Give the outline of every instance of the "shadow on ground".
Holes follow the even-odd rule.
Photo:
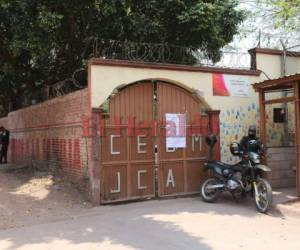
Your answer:
[[[79,214],[92,206],[84,200],[83,197],[73,184],[59,177],[54,177],[51,173],[47,172],[36,171],[31,168],[21,168],[23,169],[5,170],[1,169],[0,174],[0,229],[4,229],[29,225],[69,218],[73,215]]]
[[[92,249],[91,247],[107,249],[111,247],[134,249],[199,249],[208,250],[213,248],[206,241],[205,237],[199,237],[207,230],[211,230],[210,224],[215,227],[223,220],[231,222],[237,219],[249,220],[249,218],[276,217],[284,219],[283,213],[273,208],[268,216],[257,213],[252,199],[248,198],[237,201],[233,200],[231,196],[223,195],[217,202],[212,204],[202,202],[199,197],[162,200],[155,200],[117,205],[96,207],[92,208],[80,206],[81,199],[72,201],[70,205],[79,206],[78,210],[68,207],[64,194],[69,195],[68,191],[57,195],[60,191],[53,189],[53,183],[45,189],[50,192],[42,199],[34,198],[31,193],[25,194],[15,193],[19,188],[29,182],[33,177],[27,174],[16,181],[15,176],[10,173],[0,173],[0,182],[1,196],[5,188],[6,194],[16,207],[15,213],[7,216],[17,216],[13,219],[23,218],[23,224],[26,228],[11,229],[0,231],[0,249],[8,250],[21,248],[25,249],[46,248],[47,244],[57,245],[60,249],[64,246],[75,246],[84,249]],[[11,205],[5,205],[1,197],[1,211],[9,209]],[[190,221],[187,226],[181,226],[185,220]],[[32,209],[29,214],[25,212],[29,205]],[[208,224],[201,225],[202,220],[209,220]],[[55,223],[41,224],[52,221],[60,221]],[[40,220],[31,219],[38,215]],[[77,194],[72,194],[71,199]],[[193,221],[198,223],[193,225]]]
[[[48,244],[69,245],[75,246],[84,249],[91,249],[90,246],[99,247],[103,249],[109,249],[110,247],[136,249],[144,249],[148,250],[157,249],[201,249],[205,250],[212,249],[205,241],[202,237],[194,235],[193,231],[188,230],[194,226],[190,224],[185,228],[181,227],[180,222],[174,220],[180,218],[200,222],[205,216],[211,219],[212,226],[217,226],[216,223],[221,223],[220,218],[224,217],[228,220],[233,221],[240,218],[255,218],[268,215],[257,214],[255,210],[254,206],[249,206],[249,202],[243,202],[236,204],[226,199],[222,199],[216,204],[209,204],[201,202],[198,198],[185,198],[173,200],[152,201],[115,206],[108,206],[90,209],[95,213],[93,216],[89,215],[72,220],[58,222],[45,225],[38,225],[31,227],[29,231],[20,229],[13,233],[9,230],[0,233],[0,249],[10,250],[28,246],[39,249]],[[202,228],[196,229],[200,233],[211,229],[205,224]]]

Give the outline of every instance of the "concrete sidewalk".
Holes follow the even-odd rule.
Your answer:
[[[300,199],[297,195],[296,190],[295,188],[286,188],[282,189],[275,189],[273,192],[273,209],[277,210],[278,211],[286,217],[290,217],[299,218],[300,220]]]
[[[276,205],[285,203],[297,200],[299,198],[297,195],[296,188],[294,187],[290,187],[292,188],[286,188],[274,189],[273,192],[273,204]]]

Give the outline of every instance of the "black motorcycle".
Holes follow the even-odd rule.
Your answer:
[[[230,144],[231,154],[241,157],[241,161],[233,165],[226,164],[218,161],[208,160],[205,164],[205,170],[211,173],[207,179],[205,179],[201,187],[201,196],[204,201],[209,202],[214,202],[218,197],[221,192],[228,191],[235,197],[240,197],[250,193],[254,199],[258,212],[266,213],[272,204],[272,189],[268,181],[262,178],[263,173],[271,171],[269,167],[261,164],[261,153],[250,152],[246,154],[242,151],[240,146],[237,142]],[[211,150],[216,141],[216,137],[213,136],[206,138]]]

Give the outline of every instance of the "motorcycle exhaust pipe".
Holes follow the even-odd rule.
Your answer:
[[[224,188],[225,186],[225,184],[217,184],[213,185],[209,185],[205,188],[207,189],[211,189]]]

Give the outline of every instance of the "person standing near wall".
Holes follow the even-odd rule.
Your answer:
[[[10,132],[2,126],[0,128],[0,140],[1,144],[0,159],[0,164],[5,163],[7,163],[7,153],[8,149],[9,141]]]
[[[254,152],[257,153],[262,153],[263,151],[263,146],[258,137],[257,139],[256,132],[256,126],[254,125],[250,125],[248,131],[248,136],[245,136],[241,139],[240,144],[241,147],[244,153]]]

